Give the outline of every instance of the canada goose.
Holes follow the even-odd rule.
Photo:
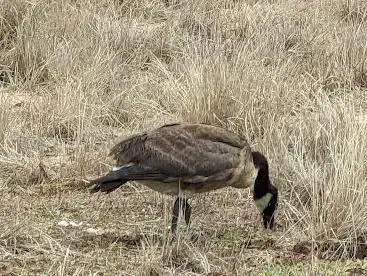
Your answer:
[[[262,215],[264,227],[272,229],[274,225],[274,214],[277,207],[278,197],[278,192],[276,187],[272,185],[269,178],[268,163],[264,155],[258,152],[252,152],[247,141],[233,133],[222,128],[204,124],[170,124],[155,129],[151,131],[133,135],[123,140],[112,148],[109,155],[118,162],[107,175],[91,181],[94,186],[89,192],[93,193],[98,192],[110,193],[128,181],[136,181],[156,191],[177,197],[174,203],[171,228],[172,234],[176,233],[178,216],[181,210],[185,212],[185,221],[188,226],[190,222],[191,208],[187,199],[196,194],[226,187],[244,188],[253,187],[253,198],[257,207]]]

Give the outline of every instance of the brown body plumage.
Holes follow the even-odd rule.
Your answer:
[[[95,192],[99,191],[109,193],[128,181],[134,180],[156,191],[166,194],[178,196],[177,200],[182,196],[189,197],[195,194],[205,192],[230,186],[238,188],[252,187],[258,177],[258,171],[262,169],[254,163],[253,153],[247,141],[235,134],[222,128],[204,124],[171,124],[153,130],[128,137],[113,147],[110,153],[116,161],[116,166],[106,175],[91,182],[96,184],[91,191]],[[258,184],[264,187],[264,195],[268,194],[270,182]],[[185,209],[190,208],[186,199],[176,206]],[[269,203],[271,196],[268,195],[265,204]]]

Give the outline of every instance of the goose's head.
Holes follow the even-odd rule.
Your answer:
[[[278,206],[278,189],[270,182],[269,173],[269,169],[267,160],[264,155],[259,152],[252,152],[253,161],[256,168],[258,169],[258,173],[255,182],[254,187],[253,196],[255,203],[261,214],[263,219],[264,227],[272,229],[274,228],[275,220],[275,213]]]

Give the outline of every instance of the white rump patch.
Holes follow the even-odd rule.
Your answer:
[[[264,210],[268,205],[272,197],[272,194],[268,193],[264,195],[264,196],[259,199],[255,200],[255,204],[259,210],[261,212],[265,211]]]
[[[123,168],[129,167],[133,165],[134,164],[128,163],[130,164],[126,164],[121,166],[116,166],[112,167],[112,171],[117,171]]]

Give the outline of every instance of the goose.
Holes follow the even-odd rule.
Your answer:
[[[278,204],[278,190],[271,182],[269,176],[269,168],[267,160],[263,154],[257,151],[252,151],[247,141],[234,133],[221,127],[200,123],[195,124],[185,123],[176,123],[161,126],[152,130],[135,134],[125,138],[120,142],[113,146],[108,156],[112,156],[116,163],[106,175],[90,181],[92,187],[90,193],[100,192],[108,194],[129,181],[135,181],[144,185],[155,191],[176,197],[172,212],[171,230],[172,235],[176,235],[177,223],[180,213],[184,213],[186,225],[190,226],[190,219],[192,210],[188,200],[195,195],[227,187],[232,187],[241,189],[252,188],[253,199],[262,217],[264,228],[274,229],[275,215]]]

